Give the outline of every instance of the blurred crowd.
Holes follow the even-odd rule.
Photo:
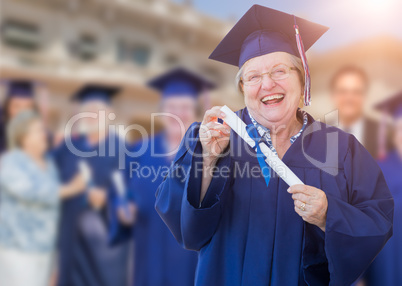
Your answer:
[[[178,68],[165,70],[158,78],[149,79],[148,87],[157,91],[160,97],[157,107],[158,122],[153,122],[154,114],[148,114],[151,124],[159,127],[149,134],[144,130],[140,139],[130,140],[126,133],[134,125],[117,125],[115,119],[121,112],[112,104],[122,91],[120,86],[107,85],[97,82],[85,82],[69,96],[69,104],[78,106],[68,122],[59,129],[51,128],[46,111],[47,102],[42,93],[47,89],[46,83],[22,76],[2,78],[5,99],[1,102],[0,141],[0,286],[114,286],[193,285],[198,253],[182,249],[155,210],[155,193],[170,167],[187,128],[203,114],[205,103],[209,103],[208,92],[217,87],[200,75],[201,71]],[[376,160],[382,169],[395,200],[394,235],[356,285],[399,285],[395,281],[402,283],[402,156],[402,92],[394,95],[374,107],[383,115],[379,121],[365,113],[371,81],[365,70],[355,65],[345,65],[337,70],[327,87],[329,98],[337,112],[336,120],[328,123],[354,135]]]
[[[161,131],[133,142],[128,142],[123,134],[119,134],[108,120],[102,122],[102,117],[109,118],[115,115],[111,103],[120,88],[95,84],[86,84],[70,98],[80,104],[77,123],[79,127],[69,130],[67,125],[61,138],[46,127],[35,94],[35,82],[21,78],[8,79],[3,82],[7,88],[6,99],[2,106],[1,139],[0,196],[0,285],[78,285],[192,285],[197,259],[196,253],[182,249],[154,210],[155,194],[160,183],[173,159],[186,129],[196,120],[199,113],[199,95],[214,86],[198,75],[183,69],[175,69],[150,82],[150,86],[158,90],[161,96],[160,111],[163,116]],[[402,225],[400,221],[402,183],[400,177],[402,162],[402,92],[375,107],[383,113],[384,119],[379,122],[368,119],[364,113],[364,106],[369,88],[369,80],[364,71],[356,66],[345,66],[335,74],[329,87],[331,98],[338,112],[337,127],[354,135],[378,161],[383,170],[395,199],[395,215],[394,236],[359,283],[370,285],[381,285],[372,282],[385,280],[388,275],[401,278],[402,256],[399,243],[402,233]],[[149,167],[146,171],[138,166]]]

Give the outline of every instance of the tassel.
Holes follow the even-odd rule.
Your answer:
[[[296,34],[296,41],[298,49],[302,62],[305,74],[305,78],[304,99],[304,105],[306,106],[310,106],[311,104],[311,96],[310,92],[311,82],[309,67],[307,61],[307,59],[305,53],[303,42],[300,34],[299,31],[298,25],[296,23],[296,18],[294,15],[294,27]]]

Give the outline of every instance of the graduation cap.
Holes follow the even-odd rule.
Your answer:
[[[16,97],[25,98],[33,98],[35,93],[35,88],[37,84],[36,82],[29,80],[15,79],[17,80],[5,80],[1,82],[7,86],[6,96],[10,98]]]
[[[114,96],[120,91],[120,88],[111,86],[108,86],[96,84],[90,84],[86,85],[82,88],[73,96],[73,100],[75,100],[83,103],[86,102],[94,100],[99,100],[104,102],[107,104],[111,104],[111,101]]]
[[[252,58],[275,52],[286,52],[297,57],[301,58],[305,73],[305,82],[304,101],[305,105],[310,105],[310,77],[309,70],[305,53],[329,28],[283,12],[258,5],[253,5],[235,25],[211,54],[209,58],[241,68],[243,64]],[[303,35],[303,40],[300,36]]]
[[[387,132],[386,115],[389,115],[395,120],[402,118],[402,91],[394,96],[376,105],[374,108],[382,112],[383,114],[383,120],[381,120],[379,131],[378,140],[378,156],[380,160],[386,158]]]
[[[148,82],[148,86],[149,86],[161,92],[163,98],[174,96],[187,96],[197,98],[202,91],[214,88],[215,85],[202,77],[183,68],[176,68]]]
[[[396,95],[382,102],[375,106],[376,109],[382,112],[391,116],[395,119],[402,117],[402,92],[401,92]]]

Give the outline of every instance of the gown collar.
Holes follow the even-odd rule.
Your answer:
[[[297,139],[293,143],[289,148],[285,154],[282,159],[286,164],[297,166],[312,166],[312,164],[305,158],[303,150],[302,142],[305,138],[301,135],[315,122],[316,122],[314,118],[306,112],[305,113],[307,117],[307,122]],[[258,163],[254,150],[239,136],[233,132],[231,132],[230,147],[231,151],[231,155],[236,161],[251,162]],[[244,122],[247,125],[252,123],[248,110],[245,108],[235,112]],[[312,139],[311,138],[315,132],[312,134],[307,135],[308,138],[305,143],[309,144]]]
[[[252,122],[257,129],[259,134],[264,140],[273,153],[277,156],[278,155],[276,150],[272,143],[271,134],[270,129],[258,123],[252,116],[249,111],[247,112]],[[297,115],[296,116],[302,119],[303,123],[302,127],[298,133],[290,138],[290,143],[293,144],[296,140],[300,136],[307,125],[308,121],[308,118],[307,113],[299,108],[297,111]]]

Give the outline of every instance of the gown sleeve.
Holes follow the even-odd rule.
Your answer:
[[[199,251],[212,237],[218,225],[221,216],[223,196],[229,184],[229,180],[230,176],[223,177],[219,176],[214,176],[208,189],[203,201],[199,202],[202,177],[202,149],[198,134],[200,123],[194,123],[189,129],[183,138],[174,162],[167,175],[157,191],[155,208],[178,242],[187,249]],[[230,156],[226,156],[218,160],[216,167],[216,172],[221,168],[230,169]]]
[[[349,141],[349,147],[343,163],[349,201],[345,201],[339,198],[327,194],[328,205],[326,227],[325,233],[315,226],[306,224],[303,258],[304,274],[307,282],[314,283],[323,282],[329,279],[329,285],[350,285],[365,271],[392,235],[392,230],[394,202],[383,175],[379,167],[374,160],[364,148],[352,135]],[[326,269],[322,268],[323,260],[318,257],[325,253],[327,261]]]
[[[127,195],[125,199],[120,198],[117,194],[117,192],[113,186],[108,192],[108,202],[107,202],[109,225],[109,241],[111,245],[115,245],[124,242],[132,237],[132,226],[128,226],[124,225],[119,221],[118,214],[118,209],[126,205],[129,199]]]
[[[123,173],[123,179],[125,184],[126,190],[124,199],[117,194],[117,191],[113,184],[108,192],[108,199],[107,204],[108,212],[109,238],[109,242],[112,246],[126,241],[130,239],[133,235],[132,230],[134,226],[129,226],[123,225],[120,221],[118,217],[118,209],[121,207],[127,206],[128,203],[134,201],[133,192],[130,188],[130,181],[129,176],[131,157],[130,159],[127,155],[126,160],[125,169]]]
[[[78,158],[76,158],[73,160],[68,160],[73,156],[66,143],[64,139],[62,142],[58,144],[55,148],[51,149],[49,155],[53,160],[58,170],[59,177],[62,184],[66,184],[70,183],[72,179],[80,173],[77,162]],[[74,197],[64,199],[62,203],[76,201],[82,209],[91,208],[90,204],[88,199],[87,192],[84,193],[73,196]],[[73,144],[77,144],[77,142],[73,140]]]

